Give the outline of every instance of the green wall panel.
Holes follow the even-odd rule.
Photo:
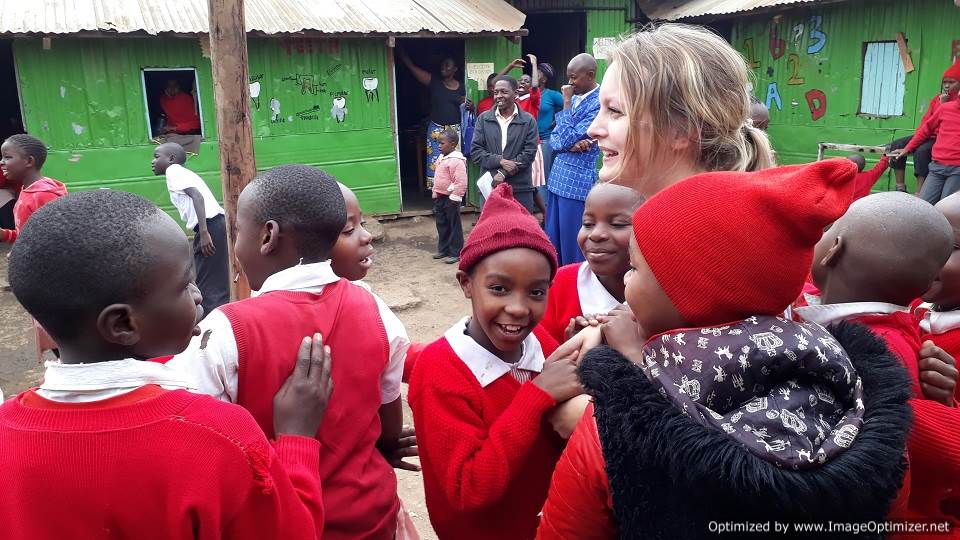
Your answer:
[[[630,31],[632,26],[625,21],[626,15],[625,10],[591,10],[587,12],[587,29],[586,46],[589,53],[594,54],[593,46],[594,42],[594,38],[616,38]],[[602,59],[598,61],[598,70],[597,79],[600,81],[606,69],[607,62]]]
[[[770,15],[737,19],[733,27],[732,42],[752,66],[754,93],[762,101],[771,103],[771,123],[769,132],[781,164],[815,160],[818,142],[878,145],[887,143],[896,138],[910,135],[918,124],[931,98],[937,93],[943,71],[952,62],[956,40],[960,39],[960,11],[950,3],[931,0],[900,2],[893,0],[857,0],[846,3],[785,11],[775,19]],[[906,74],[903,116],[879,117],[859,114],[865,42],[894,41],[899,31],[904,34],[916,70]],[[877,189],[886,187],[887,181],[881,180]]]
[[[106,187],[139,193],[173,214],[162,179],[153,177],[149,167],[154,145],[149,142],[145,106],[140,73],[143,68],[196,67],[206,137],[198,155],[190,158],[187,166],[198,172],[218,195],[221,191],[216,130],[209,59],[203,56],[198,39],[55,39],[52,49],[43,51],[40,40],[15,40],[15,52],[27,130],[43,139],[51,149],[45,172],[65,182],[72,191]],[[389,88],[385,45],[380,41],[251,39],[249,43],[250,82],[259,84],[259,96],[251,105],[257,166],[260,170],[284,163],[305,163],[323,168],[357,191],[364,210],[371,213],[392,213],[401,210],[393,135],[390,128]],[[334,115],[334,99],[345,99],[343,122]],[[377,79],[376,91],[366,92],[363,79]]]

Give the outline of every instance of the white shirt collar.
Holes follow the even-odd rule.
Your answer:
[[[584,315],[589,315],[604,314],[608,313],[620,304],[607,290],[592,271],[588,263],[583,261],[578,271],[577,282],[577,288],[581,310]]]
[[[575,108],[594,92],[598,90],[600,85],[598,83],[593,89],[581,95],[574,95],[573,98],[575,98],[576,103],[572,103],[574,109]],[[575,99],[570,100],[573,102]]]
[[[928,303],[924,303],[917,307],[927,310],[923,318],[920,322],[920,326],[924,333],[941,334],[955,329],[960,328],[960,311],[952,311],[938,312],[932,311],[932,304]]]
[[[515,102],[514,106],[514,110],[512,114],[506,117],[500,114],[500,108],[495,108],[495,114],[498,119],[504,121],[511,120],[518,115],[519,111],[519,107]]]
[[[810,305],[798,308],[793,311],[805,321],[813,322],[823,326],[861,316],[890,314],[897,312],[907,312],[910,308],[893,304],[880,302],[852,302],[848,303],[817,305]]]
[[[46,361],[44,379],[38,390],[38,394],[46,398],[61,401],[95,401],[130,391],[149,384],[158,385],[168,390],[183,389],[192,390],[196,387],[182,372],[164,364],[133,359],[125,359],[87,364],[65,364],[59,361]]]
[[[318,263],[302,264],[285,269],[270,276],[265,280],[260,290],[253,292],[252,297],[275,291],[288,291],[311,292],[317,293],[322,292],[324,286],[338,281],[340,278],[333,272],[330,260]]]
[[[486,387],[504,375],[509,373],[512,368],[523,369],[539,373],[543,370],[544,356],[541,345],[533,333],[527,336],[523,343],[523,353],[521,359],[515,364],[507,363],[483,347],[466,333],[466,327],[471,317],[465,317],[443,335],[453,350],[472,372],[482,387]]]

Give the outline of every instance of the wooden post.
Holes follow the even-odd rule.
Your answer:
[[[227,233],[231,265],[231,276],[240,275],[240,280],[231,284],[231,295],[233,300],[250,297],[250,288],[245,276],[241,275],[233,250],[236,234],[237,200],[244,186],[252,180],[256,173],[250,113],[250,103],[248,73],[248,59],[244,13],[244,0],[208,0],[210,53],[214,91],[224,205],[227,219]]]

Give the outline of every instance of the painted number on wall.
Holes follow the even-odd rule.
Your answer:
[[[754,46],[754,42],[753,38],[746,38],[743,43],[746,51],[747,61],[751,69],[755,69],[759,68],[761,64],[759,60],[756,59],[756,55]]]
[[[788,62],[791,68],[791,76],[788,81],[787,85],[801,85],[805,83],[805,78],[801,77],[799,72],[800,70],[800,58],[798,54],[794,53],[790,53],[788,57]]]
[[[786,48],[786,41],[779,37],[779,27],[775,25],[770,27],[769,47],[771,55],[774,60],[777,60],[784,55]]]
[[[820,52],[825,47],[827,40],[827,36],[822,30],[823,17],[820,15],[816,15],[811,18],[810,26],[811,25],[809,36],[811,41],[807,48],[807,54],[815,54]]]

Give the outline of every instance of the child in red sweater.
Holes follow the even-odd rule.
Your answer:
[[[829,229],[818,244],[814,255],[813,278],[820,291],[819,303],[797,309],[796,314],[803,319],[825,325],[845,320],[860,323],[871,329],[906,367],[910,377],[914,423],[908,445],[910,464],[910,496],[906,513],[895,517],[944,519],[939,505],[950,490],[960,488],[960,435],[955,428],[960,422],[960,410],[925,399],[919,373],[920,367],[921,334],[916,322],[907,306],[930,288],[952,251],[954,236],[947,220],[926,202],[900,191],[872,195],[854,203],[846,214]]]
[[[864,172],[866,163],[862,155],[858,154],[848,155],[848,159],[855,163],[858,168],[858,173],[855,179],[854,190],[854,200],[857,200],[870,194],[873,187],[888,167],[888,158],[885,154],[870,171]]]
[[[562,343],[586,325],[593,316],[607,313],[625,302],[623,279],[630,267],[628,252],[631,229],[630,225],[632,213],[643,201],[643,197],[637,192],[629,188],[613,184],[602,183],[595,185],[586,198],[582,225],[577,238],[579,246],[586,258],[586,262],[567,265],[559,269],[550,290],[546,312],[540,324],[558,343]]]
[[[404,356],[409,342],[402,324],[383,302],[368,291],[334,274],[329,257],[346,224],[345,201],[335,178],[313,167],[287,164],[261,173],[244,189],[238,201],[235,254],[254,291],[254,297],[217,308],[200,323],[202,335],[194,339],[186,350],[168,363],[192,374],[201,391],[248,408],[268,436],[273,434],[271,422],[275,412],[271,398],[283,382],[280,375],[291,369],[295,351],[289,337],[319,331],[335,355],[349,361],[334,363],[332,378],[340,389],[330,400],[326,421],[315,435],[324,448],[324,459],[320,465],[326,521],[324,538],[386,540],[395,538],[400,505],[396,490],[396,476],[383,454],[390,455],[398,447],[402,424],[400,390]]]
[[[13,209],[15,229],[0,229],[0,238],[3,242],[12,243],[17,239],[18,234],[32,214],[43,205],[67,193],[66,186],[58,181],[41,175],[40,171],[47,157],[47,150],[42,141],[30,135],[24,134],[10,136],[0,147],[0,166],[8,183],[23,186]]]
[[[537,325],[545,310],[547,293],[557,265],[555,251],[535,220],[512,196],[511,187],[504,182],[493,191],[463,250],[457,276],[465,295],[472,303],[472,315],[460,321],[423,351],[411,378],[409,400],[414,417],[424,475],[425,496],[432,524],[440,539],[530,539],[535,535],[539,514],[562,443],[543,418],[558,403],[582,392],[571,357],[545,360],[557,346]]]
[[[22,393],[0,405],[0,470],[4,471],[5,488],[0,491],[0,522],[7,539],[115,538],[215,539],[320,538],[324,519],[319,476],[320,445],[311,436],[320,424],[330,390],[330,360],[319,342],[307,338],[301,343],[297,366],[275,398],[276,413],[271,426],[278,436],[272,445],[246,410],[186,391],[192,384],[179,373],[163,364],[142,360],[181,351],[189,342],[202,313],[200,293],[192,281],[192,256],[180,227],[154,205],[138,196],[118,191],[92,191],[64,197],[38,210],[12,249],[9,271],[12,290],[23,306],[50,331],[61,345],[62,361],[47,363],[42,386]]]
[[[909,419],[902,368],[865,329],[844,325],[828,330],[814,324],[794,322],[781,317],[784,309],[801,291],[815,245],[824,227],[841,215],[851,199],[855,166],[840,159],[751,173],[719,172],[691,176],[653,195],[635,212],[625,295],[631,311],[602,317],[601,333],[610,347],[595,348],[581,361],[580,378],[594,400],[593,410],[580,421],[556,468],[537,538],[660,538],[695,539],[716,537],[717,523],[776,522],[878,521],[884,518],[903,476],[902,458]],[[595,329],[587,329],[557,350],[574,347]]]

